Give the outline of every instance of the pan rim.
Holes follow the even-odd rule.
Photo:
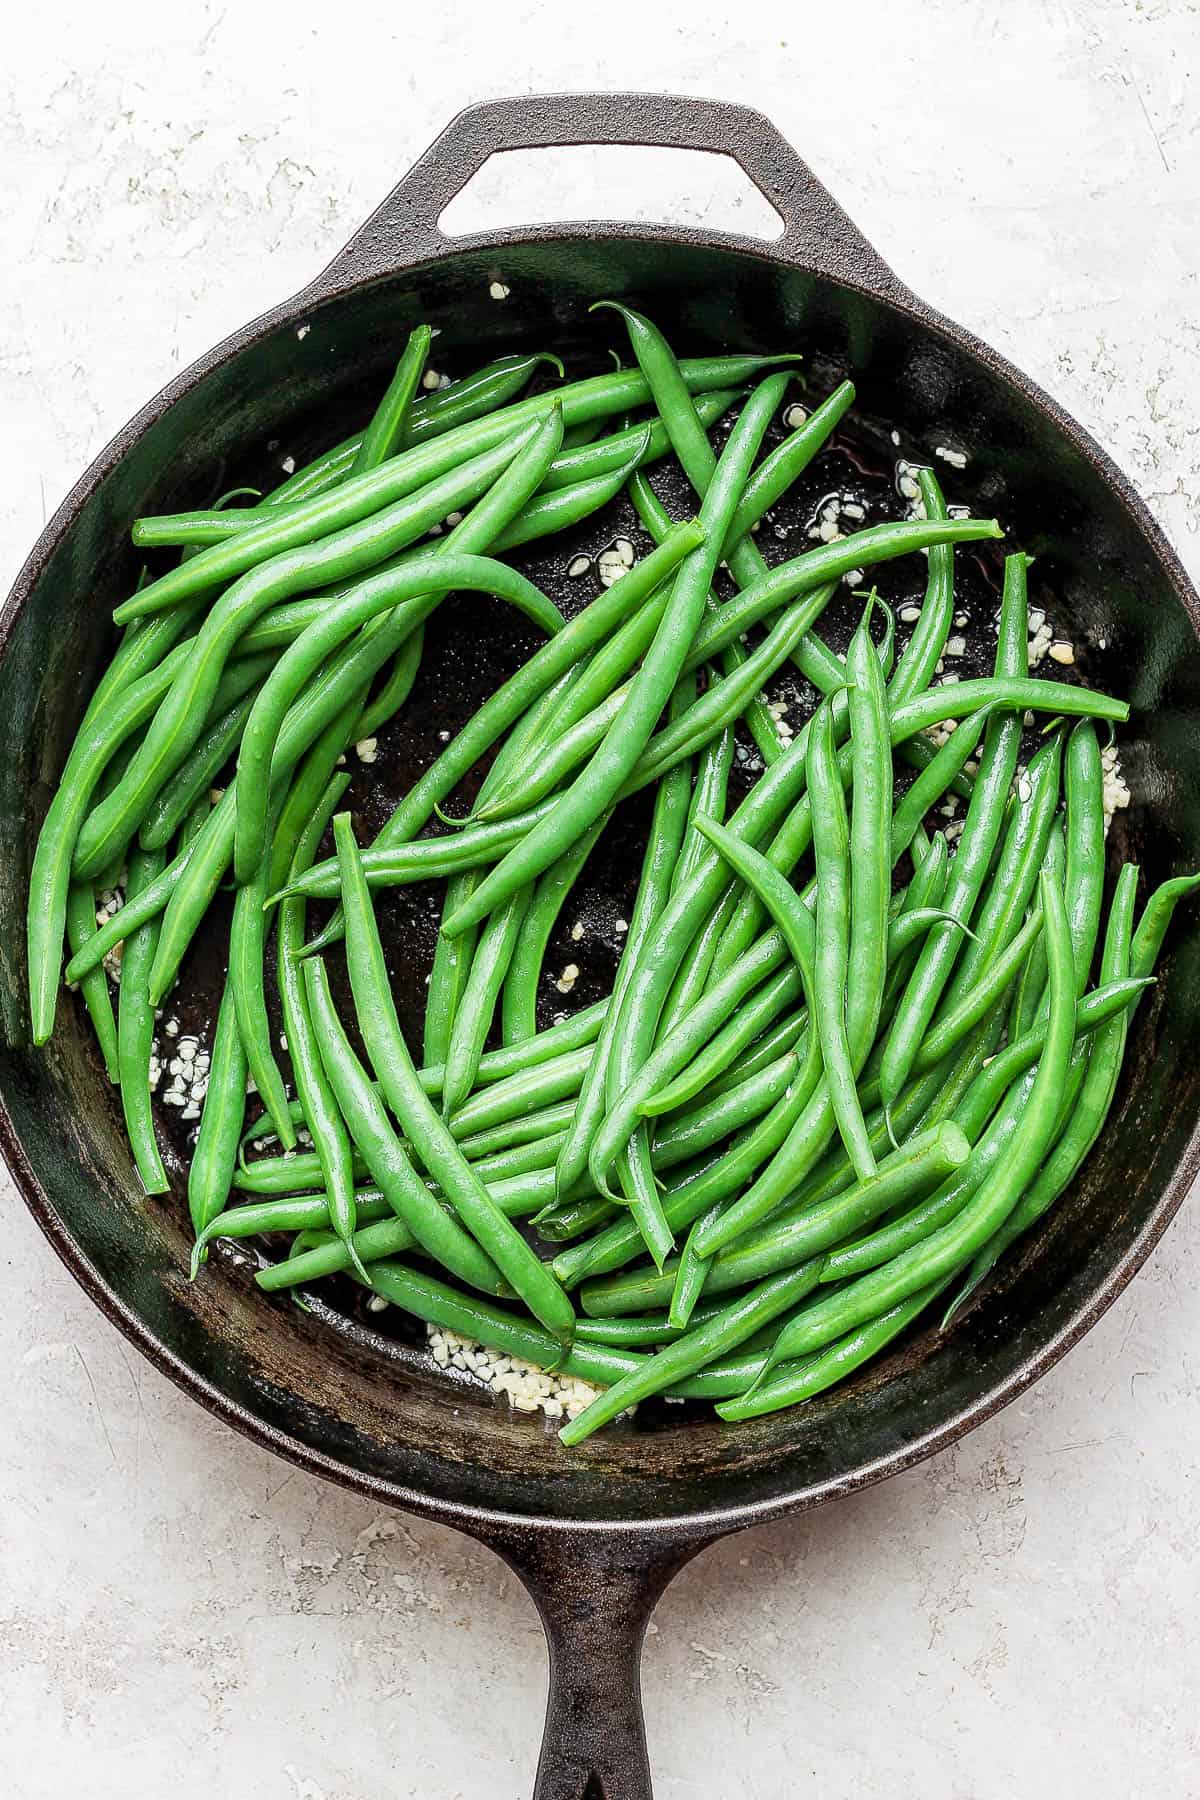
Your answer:
[[[661,1546],[692,1544],[823,1504],[908,1470],[1001,1412],[1073,1349],[1129,1285],[1159,1242],[1200,1172],[1200,1115],[1140,1232],[1090,1295],[1045,1343],[988,1392],[898,1448],[857,1467],[778,1495],[688,1512],[607,1518],[550,1516],[457,1500],[375,1476],[314,1448],[231,1399],[167,1347],[106,1282],[62,1220],[28,1160],[4,1098],[0,1093],[0,1148],[20,1195],[62,1262],[109,1320],[175,1385],[237,1431],[293,1464],[369,1498],[468,1530],[480,1538],[517,1531],[625,1540],[652,1535]],[[937,312],[897,282],[880,287],[776,254],[777,247],[727,234],[646,224],[575,221],[447,239],[444,251],[363,279],[345,278],[342,255],[315,281],[229,335],[165,384],[117,431],[67,493],[37,538],[0,612],[0,659],[6,657],[14,628],[43,571],[103,480],[165,414],[226,362],[334,302],[397,277],[411,278],[461,256],[530,244],[544,247],[600,240],[718,251],[803,274],[898,314],[907,329],[937,337],[1029,402],[1095,470],[1137,529],[1200,643],[1200,599],[1173,547],[1128,478],[1085,428],[1025,373],[973,333]]]

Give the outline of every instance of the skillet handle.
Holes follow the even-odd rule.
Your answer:
[[[546,1633],[551,1667],[547,1711],[533,1800],[653,1800],[640,1689],[640,1652],[650,1616],[666,1585],[704,1544],[669,1551],[621,1536],[560,1536],[538,1533],[487,1536],[487,1541],[516,1573],[535,1602]]]
[[[645,93],[582,94],[516,97],[477,104],[461,110],[312,286],[321,295],[358,281],[371,280],[486,239],[447,239],[437,224],[449,203],[495,152],[574,145],[634,145],[688,149],[732,156],[782,219],[783,236],[770,246],[774,255],[828,276],[892,295],[906,293],[895,276],[774,125],[756,110],[731,103],[677,95]],[[762,252],[762,241],[734,234],[704,233],[705,238]],[[630,231],[645,234],[647,227],[632,225]]]

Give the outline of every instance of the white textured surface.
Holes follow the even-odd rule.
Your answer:
[[[368,3],[166,7],[121,0],[85,8],[72,1],[8,24],[1,80],[0,559],[12,569],[73,477],[144,398],[210,343],[309,278],[461,102],[529,89],[644,86],[744,98],[772,116],[911,285],[1003,349],[1063,400],[1130,470],[1195,574],[1200,572],[1199,10],[1194,0],[845,0],[833,9],[774,4],[642,6],[405,9]],[[391,1517],[290,1470],[215,1426],[138,1359],[61,1272],[5,1184],[0,1445],[0,1791],[13,1800],[243,1800],[519,1800],[531,1786],[546,1676],[540,1630],[513,1578],[487,1553],[443,1529]],[[664,1599],[646,1649],[646,1700],[659,1800],[769,1800],[813,1788],[829,1800],[924,1793],[930,1800],[1195,1795],[1200,1415],[1200,1226],[1185,1214],[1134,1289],[1048,1381],[950,1455],[837,1508],[724,1543],[691,1567]],[[649,176],[629,190],[650,215]]]

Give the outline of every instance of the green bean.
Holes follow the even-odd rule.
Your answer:
[[[1057,808],[1062,747],[1057,734],[1032,759],[1018,785],[1017,799],[989,888],[983,898],[976,923],[977,938],[966,946],[958,967],[943,995],[943,1007],[950,1007],[970,993],[990,961],[1003,954],[1031,902]]]
[[[768,377],[746,402],[723,453],[720,468],[700,511],[707,538],[679,567],[669,609],[632,682],[619,724],[612,728],[580,776],[556,802],[550,817],[538,824],[485,877],[468,902],[442,925],[451,937],[476,922],[543,870],[609,807],[629,775],[683,669],[684,660],[698,624],[719,555],[719,547],[741,485],[787,377]]]
[[[231,988],[227,981],[219,1009],[199,1127],[188,1175],[188,1204],[193,1229],[198,1235],[224,1210],[232,1185],[245,1106],[247,1066],[240,1038]]]
[[[1069,735],[1064,760],[1067,859],[1065,883],[1076,972],[1076,996],[1086,988],[1098,933],[1102,901],[1105,853],[1103,806],[1103,774],[1100,749],[1094,725],[1086,719],[1076,724]]]
[[[264,864],[260,875],[237,891],[230,928],[228,981],[232,990],[239,1032],[251,1076],[285,1149],[294,1147],[296,1140],[289,1113],[286,1087],[275,1056],[265,994],[264,958],[267,922],[264,903],[269,885],[269,871]]]
[[[641,1104],[663,1081],[686,1064],[728,1014],[787,954],[782,940],[736,971],[715,999],[708,998],[687,1014],[674,1032],[639,1064],[615,1051],[606,1079],[606,1115],[594,1132],[586,1158],[596,1187],[604,1193],[608,1169],[640,1125]],[[689,797],[684,790],[674,796],[674,815],[669,836],[670,840],[658,869],[650,871],[659,906],[666,902],[676,847],[682,836]],[[637,934],[630,933],[635,948],[651,922],[643,908],[643,918],[635,919]],[[707,837],[711,822],[700,816],[693,822]],[[560,1159],[560,1181],[564,1164]]]
[[[744,494],[731,523],[723,549],[726,556],[732,548],[788,490],[827,443],[834,430],[854,401],[855,391],[852,382],[844,381],[808,417],[802,426],[793,430],[759,465],[748,480]]]
[[[703,541],[702,528],[694,521],[676,527],[670,539],[638,563],[621,581],[602,593],[547,643],[477,711],[405,797],[376,839],[376,853],[407,842],[427,822],[439,800],[444,799],[491,744],[594,647],[610,635],[629,609],[635,611],[657,590],[685,556]]]
[[[239,742],[255,699],[255,691],[250,691],[216,719],[156,797],[141,828],[138,841],[144,849],[162,848],[168,843],[198,798],[207,793]]]
[[[768,1279],[724,1307],[708,1321],[670,1343],[607,1388],[583,1412],[560,1428],[559,1438],[568,1448],[578,1444],[629,1406],[674,1386],[749,1338],[770,1321],[797,1304],[815,1285],[820,1262],[816,1259]]]
[[[242,738],[238,759],[238,815],[235,842],[235,873],[240,884],[251,878],[265,851],[267,815],[281,729],[288,712],[318,668],[363,626],[387,612],[397,627],[400,606],[407,606],[415,630],[450,589],[486,592],[506,599],[551,633],[561,625],[561,616],[528,580],[491,558],[436,550],[388,573],[367,578],[329,604],[321,619],[302,633],[279,659],[255,701]],[[524,453],[513,462],[515,472],[524,460]],[[558,415],[552,413],[546,425],[558,423]],[[528,479],[536,478],[536,464]]]
[[[713,1208],[693,1225],[685,1242],[674,1277],[668,1312],[668,1323],[673,1331],[685,1331],[691,1322],[706,1281],[711,1261],[698,1255],[695,1248],[695,1238],[699,1227],[719,1209]]]
[[[965,720],[938,749],[896,806],[892,822],[892,851],[894,863],[909,848],[918,827],[928,812],[952,787],[953,779],[974,754],[993,709],[985,706]]]
[[[565,1132],[564,1128],[552,1129],[530,1141],[507,1145],[487,1154],[481,1154],[460,1142],[460,1148],[470,1161],[474,1162],[478,1174],[489,1186],[495,1181],[540,1170],[551,1169]]]
[[[269,857],[263,857],[251,881],[237,891],[230,930],[229,979],[232,984],[240,1034],[252,1077],[285,1149],[294,1143],[285,1086],[275,1058],[265,990],[264,954],[267,924],[264,902],[269,890],[288,878],[296,849],[314,812],[324,802],[344,735],[359,704],[357,697],[312,749],[295,778],[279,814]]]
[[[112,858],[138,827],[155,795],[193,747],[210,708],[225,662],[245,630],[272,604],[322,580],[360,575],[420,536],[446,512],[481,496],[524,446],[520,438],[473,460],[452,474],[366,520],[327,537],[320,542],[277,554],[227,587],[208,612],[121,783],[92,814],[76,842],[75,867],[82,874]],[[201,555],[173,573],[179,575],[200,567],[206,558]],[[382,580],[403,582],[403,571],[393,569]],[[139,606],[157,584],[153,584],[128,605]]]
[[[664,1075],[681,1066],[691,1049],[738,1000],[759,971],[768,973],[784,947],[790,952],[810,993],[814,979],[815,933],[811,914],[790,888],[749,848],[742,845],[715,821],[701,817],[695,821],[698,830],[716,846],[742,878],[760,885],[778,923],[782,944],[769,943],[756,957],[749,957],[685,1017],[662,1045],[636,1068],[620,1071],[616,1099],[593,1143],[589,1164],[598,1187],[601,1173],[640,1110],[643,1099],[654,1093]]]
[[[397,715],[409,697],[419,671],[424,641],[424,627],[419,625],[404,641],[396,652],[391,673],[360,715],[354,727],[353,736],[357,743],[374,736],[380,727]]]
[[[666,1311],[642,1316],[598,1319],[580,1318],[577,1322],[576,1342],[601,1344],[616,1348],[654,1348],[679,1336],[684,1328],[671,1326]],[[698,1308],[690,1315],[699,1324],[720,1309],[714,1304]]]
[[[875,1160],[870,1148],[856,1090],[856,1060],[851,1051],[847,1017],[847,987],[850,941],[850,859],[848,825],[841,779],[835,768],[830,702],[824,700],[814,716],[808,743],[808,777],[817,878],[814,982],[809,1009],[817,1029],[829,1093],[840,1134],[860,1179],[865,1180],[875,1173]]]
[[[716,474],[718,459],[697,416],[673,352],[660,331],[645,316],[617,302],[598,302],[618,312],[626,325],[634,354],[645,376],[677,457],[702,503]],[[766,575],[766,565],[749,535],[734,539],[730,530],[732,519],[726,524],[722,554],[735,580],[743,588]],[[823,647],[802,639],[794,648],[794,660],[819,686],[823,668],[821,654]],[[772,727],[773,737],[759,730],[753,735],[768,747],[763,751],[768,767],[780,754],[778,734]]]
[[[1200,890],[1200,873],[1172,878],[1161,884],[1149,898],[1134,934],[1131,955],[1131,968],[1134,976],[1146,976],[1154,966],[1175,908],[1179,901]]]
[[[362,1226],[348,1244],[335,1236],[327,1237],[318,1246],[258,1271],[256,1280],[261,1289],[270,1292],[307,1284],[331,1275],[356,1272],[369,1283],[373,1276],[364,1265],[377,1263],[380,1259],[420,1251],[411,1231],[401,1218],[389,1217]],[[523,1216],[535,1204],[527,1194],[518,1191],[505,1195],[492,1190],[495,1203],[506,1218]]]
[[[117,1023],[113,1011],[107,974],[97,956],[81,975],[74,972],[75,966],[98,935],[95,892],[91,883],[72,883],[66,891],[63,903],[63,919],[72,961],[67,970],[67,982],[77,982],[94,1029],[108,1080],[116,1085],[120,1079]],[[30,959],[31,981],[34,973],[32,949]],[[50,1028],[54,1024],[51,1011]],[[35,1034],[35,1042],[41,1041]]]
[[[667,431],[660,418],[652,418],[647,424],[629,423],[619,432],[605,436],[603,453],[609,470],[623,465],[648,428],[649,441],[639,469],[670,454],[671,449]],[[599,472],[597,448],[593,442],[587,450],[578,447],[573,454],[566,449],[556,459],[543,484],[543,493],[591,479]],[[739,397],[738,391],[729,386],[696,394],[696,411],[706,428],[717,423]]]
[[[1039,882],[1050,970],[1051,1004],[1041,1059],[1006,1156],[994,1167],[959,1214],[924,1241],[845,1285],[814,1306],[797,1328],[784,1327],[768,1359],[768,1367],[811,1353],[958,1269],[982,1247],[1011,1212],[1041,1162],[1053,1134],[1075,1034],[1075,997],[1071,941],[1062,889],[1044,874]]]
[[[345,477],[350,480],[376,467],[393,455],[407,440],[412,408],[428,357],[433,335],[429,326],[421,325],[411,332],[393,378],[363,436]]]
[[[882,1159],[874,1176],[824,1197],[816,1204],[791,1206],[768,1225],[709,1258],[704,1292],[709,1298],[793,1267],[835,1244],[914,1195],[926,1193],[966,1162],[971,1149],[959,1126],[942,1123],[932,1130],[920,1132],[903,1148]],[[619,1315],[658,1305],[670,1298],[678,1267],[669,1267],[660,1274],[637,1269],[584,1285],[580,1302],[590,1317]],[[692,1231],[693,1253],[699,1234]]]
[[[671,517],[654,492],[643,469],[638,469],[629,480],[628,492],[640,521],[657,544],[663,542],[672,528]],[[782,747],[777,722],[769,712],[761,695],[754,695],[747,704],[742,717],[767,766],[779,757]],[[746,660],[741,640],[736,638],[722,651],[722,662],[726,676],[732,675]],[[711,592],[708,603],[710,614],[719,609]]]
[[[1026,1034],[1035,1021],[1045,987],[1047,967],[1045,942],[1039,938],[1034,945],[1013,997],[1009,1027],[1009,1038],[1018,1038]],[[1047,841],[1044,866],[1060,880],[1065,878],[1066,858],[1065,837],[1061,821],[1056,818]]]
[[[638,936],[666,902],[687,826],[691,792],[691,766],[681,763],[659,784],[643,866],[643,878],[635,913]],[[660,1266],[673,1246],[673,1237],[666,1223],[651,1160],[649,1133],[643,1121],[634,1113],[630,1129],[614,1144],[616,1175],[637,1227],[656,1264]],[[609,1111],[619,1098],[624,1074],[625,1046],[617,1040],[605,1068],[605,1105]],[[683,675],[675,686],[667,715],[672,724],[687,711],[695,695],[695,676]],[[608,1197],[603,1161],[595,1159],[595,1146],[589,1152],[589,1165],[601,1193]],[[556,1167],[556,1194],[561,1180],[561,1161]]]
[[[506,554],[519,547],[569,529],[606,506],[620,494],[634,468],[649,452],[653,436],[652,427],[646,427],[638,439],[631,459],[612,470],[529,499],[511,522],[495,537],[494,548],[497,554]]]
[[[791,1001],[802,998],[803,988],[798,969],[791,967],[778,970],[731,1012],[726,1005],[727,1021],[689,1060],[678,1075],[640,1100],[639,1111],[646,1117],[655,1117],[675,1110],[700,1093],[735,1061],[739,1054]],[[761,939],[755,949],[745,954],[696,1006],[711,1004],[715,1015],[719,1015],[730,993],[738,993],[750,976],[746,960],[758,952],[773,961],[777,956],[774,932]],[[651,1078],[649,1070],[686,1020],[696,1019],[692,1010],[661,1036],[638,1079],[639,1091]],[[674,1060],[674,1056],[664,1058],[664,1065]]]
[[[278,924],[278,981],[284,1029],[296,1087],[306,1125],[312,1137],[328,1199],[330,1222],[340,1240],[348,1243],[356,1230],[357,1213],[353,1187],[353,1155],[351,1142],[324,1067],[304,989],[303,972],[295,957],[305,936],[305,902],[296,898],[280,906]],[[348,776],[333,776],[298,840],[290,864],[294,872],[309,865],[349,780]]]
[[[269,1195],[293,1194],[323,1187],[324,1173],[320,1158],[315,1151],[290,1151],[275,1157],[264,1157],[249,1163],[239,1163],[232,1185],[241,1192]],[[370,1171],[360,1155],[355,1151],[353,1158],[353,1174],[356,1181],[369,1179]]]
[[[471,968],[479,932],[467,931],[459,938],[445,938],[439,930],[434,948],[434,961],[425,995],[425,1036],[422,1053],[426,1063],[445,1061],[455,1018]],[[524,748],[542,730],[543,710],[560,689],[560,682],[554,682],[533,705],[498,750],[479,790],[481,797],[490,795]],[[449,878],[443,898],[443,917],[472,892],[478,875],[472,870]],[[316,941],[333,940],[333,925],[340,927],[340,912]]]
[[[969,924],[994,853],[1016,765],[1022,728],[1020,719],[1004,712],[990,720],[977,779],[952,868],[945,899],[946,910]],[[881,1085],[885,1106],[889,1106],[898,1094],[950,976],[962,943],[961,934],[948,927],[933,933],[923,949],[891,1026],[881,1068]],[[996,660],[996,676],[1018,678],[1024,674],[1027,661],[1028,614],[1026,592],[1027,558],[1021,553],[1007,557]]]
[[[475,1084],[475,1075],[530,898],[529,890],[520,890],[509,898],[482,926],[447,1045],[442,1103],[444,1115],[456,1110],[467,1100]]]
[[[211,794],[202,794],[194,804],[180,825],[176,846],[177,852],[187,849],[203,829],[212,808]]]
[[[420,444],[499,408],[519,393],[539,366],[552,364],[561,379],[564,371],[559,357],[540,352],[525,355],[504,357],[452,382],[448,388],[422,393],[414,400],[408,423],[408,442]],[[365,435],[357,432],[298,471],[266,498],[264,506],[292,505],[326,491],[346,479]],[[221,533],[197,534],[195,542],[219,542]]]
[[[74,851],[94,792],[109,762],[125,740],[148,721],[190,651],[189,645],[177,645],[157,667],[120,687],[102,708],[91,703],[74,741],[39,832],[29,880],[27,935],[31,1013],[34,1044],[45,1044],[53,1028]],[[76,902],[75,920],[78,928],[83,902]],[[115,1025],[111,1036],[115,1062]],[[75,982],[83,971],[69,975]],[[101,951],[92,966],[106,953]]]
[[[959,1096],[952,1115],[969,1138],[978,1138],[998,1100],[1011,1088],[1013,1104],[1001,1108],[963,1171],[917,1208],[871,1234],[830,1254],[822,1274],[822,1282],[844,1279],[885,1262],[924,1239],[958,1213],[979,1186],[983,1176],[1005,1152],[1026,1100],[1023,1089],[1013,1086],[1041,1053],[1045,1029],[1044,1025],[990,1059],[964,1095]],[[1077,1011],[1078,1038],[1083,1038],[1127,1006],[1142,989],[1136,981],[1116,983],[1085,997]],[[970,1065],[974,1051],[963,1060]]]
[[[581,1084],[576,1114],[557,1164],[558,1194],[565,1199],[570,1195],[587,1168],[592,1144],[606,1112],[609,1068],[616,1042],[615,1030],[622,996],[643,942],[655,928],[658,914],[667,904],[686,822],[687,801],[679,781],[662,784],[655,800],[654,820],[644,856],[637,898],[615,978],[606,1019],[596,1043],[594,1056]],[[655,1221],[661,1239],[666,1237]]]
[[[593,1050],[590,1043],[517,1070],[504,1078],[490,1080],[488,1085],[477,1090],[449,1121],[455,1137],[465,1137],[528,1117],[535,1110],[575,1096],[590,1065]],[[435,1091],[441,1092],[442,1083],[440,1078]],[[501,1052],[490,1052],[489,1056],[498,1057]]]
[[[478,933],[474,929],[458,939],[449,939],[438,933],[426,997],[423,1044],[423,1058],[426,1063],[445,1062],[457,1011],[473,963]],[[543,711],[561,685],[557,682],[531,706],[497,752],[480,788],[480,796],[485,796],[504,778],[504,772],[542,729]],[[471,892],[478,878],[475,870],[449,877],[442,903],[443,916]],[[333,925],[340,926],[340,909],[316,943],[334,939]]]
[[[926,591],[919,618],[890,684],[890,698],[893,704],[905,701],[928,689],[944,652],[954,616],[954,553],[952,544],[944,543],[930,549]],[[930,520],[945,520],[948,516],[944,498],[932,469],[921,469],[917,477],[926,518]]]
[[[535,1316],[561,1343],[569,1343],[575,1312],[560,1285],[499,1210],[458,1149],[449,1130],[426,1097],[399,1026],[369,894],[348,814],[335,819],[334,828],[347,920],[347,957],[357,1014],[365,1045],[388,1101],[429,1170],[457,1212]]]
[[[735,739],[732,727],[728,727],[709,741],[699,756],[683,846],[672,879],[673,889],[690,878],[703,852],[704,839],[694,828],[695,817],[700,814],[724,821],[728,781],[734,755]]]
[[[924,773],[939,753],[939,746],[924,735],[909,739],[895,749],[896,757],[914,770],[918,775]],[[947,785],[947,792],[969,800],[973,791],[975,777],[964,769],[952,775]]]
[[[877,1031],[891,949],[888,931],[888,905],[894,856],[892,844],[893,772],[884,676],[869,635],[870,603],[847,650],[853,800],[850,821],[850,925],[846,1007],[848,1041],[869,1046]],[[842,804],[839,780],[837,805]],[[865,1058],[865,1047],[857,1059]]]
[[[420,489],[432,485],[498,447],[512,449],[521,432],[538,421],[554,405],[561,405],[566,426],[597,416],[618,414],[646,403],[649,394],[643,378],[634,371],[591,378],[527,400],[444,434],[435,442],[415,447],[371,472],[299,506],[273,509],[274,516],[261,522],[252,515],[216,514],[212,526],[226,541],[213,544],[206,554],[157,579],[117,610],[119,624],[229,583],[262,561],[360,523]],[[728,357],[694,360],[681,366],[690,389],[737,386],[784,358]],[[153,521],[138,520],[133,531],[134,542],[162,541]],[[442,517],[454,507],[453,501],[443,508]]]
[[[479,1065],[479,1084],[491,1084],[487,1092],[481,1087],[452,1124],[454,1129],[479,1130],[508,1121],[551,1099],[578,1092],[580,1075],[588,1060],[573,1054],[593,1043],[603,1023],[608,1001],[598,1002],[538,1033],[535,1039],[485,1052]],[[444,1068],[439,1064],[417,1071],[426,1094],[442,1094]],[[243,1143],[261,1143],[274,1134],[263,1117],[247,1128]],[[292,1100],[291,1119],[297,1123],[305,1117],[299,1102]],[[497,1094],[500,1106],[490,1101],[492,1093]],[[488,1116],[480,1116],[480,1109],[488,1109]]]
[[[1111,1109],[1123,1060],[1129,1024],[1137,1004],[1137,998],[1098,1030],[1092,1039],[1077,1043],[1075,1061],[1087,1060],[1077,1101],[1053,1152],[1003,1224],[974,1257],[965,1281],[948,1310],[944,1325],[955,1315],[1011,1244],[1040,1219],[1074,1177],[1101,1132]],[[1126,863],[1121,870],[1111,905],[1100,974],[1102,985],[1128,978],[1138,871],[1136,865]]]
[[[305,1198],[281,1199],[240,1205],[220,1214],[209,1222],[193,1246],[191,1278],[195,1279],[209,1243],[218,1238],[241,1239],[252,1236],[325,1229],[330,1224],[327,1194]],[[354,1195],[360,1227],[391,1216],[391,1209],[385,1197],[377,1190],[360,1190]]]
[[[539,879],[522,920],[504,981],[501,1010],[502,1040],[507,1045],[533,1036],[536,1031],[537,992],[547,944],[565,902],[611,815],[605,814]],[[453,946],[457,939],[439,939]]]
[[[748,588],[742,596],[747,611],[762,612],[761,595],[771,596],[770,611],[776,611],[782,594],[813,596],[829,583],[836,593],[836,583],[853,568],[908,554],[951,535],[958,542],[966,535],[971,541],[1000,535],[995,522],[951,521],[945,524],[917,522],[872,526],[847,538],[824,544],[765,574],[760,586]],[[538,774],[538,792],[546,791],[551,778],[558,780],[595,745],[625,706],[630,688],[620,688],[598,703],[589,714],[574,721],[556,745],[554,764]],[[707,637],[698,636],[683,663],[685,669],[713,655],[713,646],[727,642],[725,614],[734,612],[733,601],[713,614],[713,628]],[[826,686],[843,686],[845,677],[840,660],[836,659]],[[799,647],[817,642],[810,637],[800,637]],[[939,718],[922,716],[921,723],[937,723]],[[824,608],[818,604],[814,617]]]
[[[170,1190],[158,1147],[153,1118],[149,1075],[155,1028],[154,1011],[148,999],[149,970],[157,934],[157,921],[150,921],[127,939],[122,960],[118,1007],[118,1045],[122,1106],[127,1134],[141,1181],[147,1194]],[[160,872],[165,859],[163,851],[136,851],[130,858],[127,890],[136,896],[138,889]]]
[[[927,1309],[948,1284],[948,1276],[926,1286],[876,1318],[861,1325],[792,1368],[783,1369],[773,1378],[751,1388],[741,1397],[718,1404],[716,1410],[721,1417],[730,1422],[756,1417],[808,1400],[843,1379],[879,1353]]]
[[[314,1031],[329,1084],[342,1116],[370,1174],[423,1251],[472,1287],[497,1294],[509,1291],[493,1261],[454,1217],[449,1217],[418,1174],[387,1119],[383,1105],[349,1043],[334,1006],[325,969],[320,959],[310,958],[303,965],[305,990]]]

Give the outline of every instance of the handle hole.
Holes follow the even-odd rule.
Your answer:
[[[494,152],[445,208],[437,224],[451,238],[496,229],[498,224],[540,225],[580,218],[602,221],[643,221],[725,231],[770,242],[779,239],[785,228],[783,219],[728,153],[625,145],[579,146]]]

